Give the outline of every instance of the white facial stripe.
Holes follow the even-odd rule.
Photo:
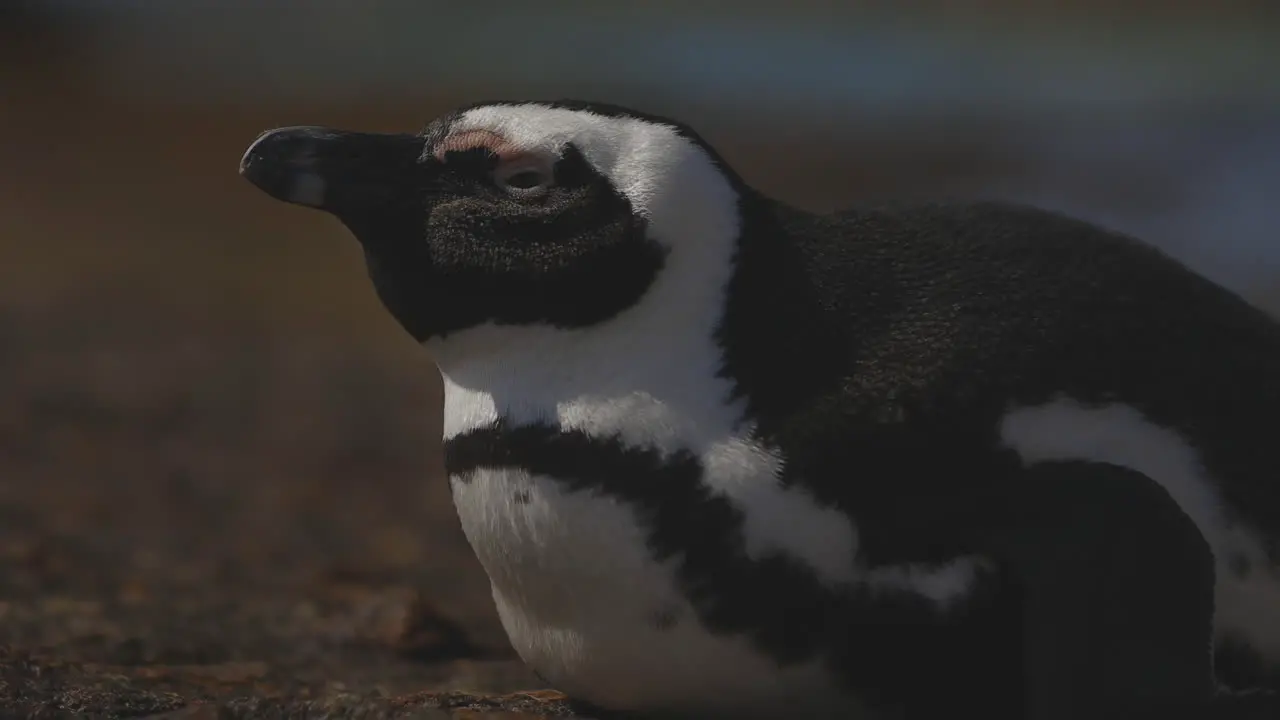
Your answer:
[[[581,330],[560,330],[543,326],[499,327],[488,325],[462,331],[427,345],[446,377],[446,438],[495,419],[502,412],[513,423],[555,419],[563,426],[601,435],[621,434],[630,443],[651,444],[668,451],[679,445],[698,451],[728,434],[741,415],[741,405],[727,405],[729,383],[715,377],[722,358],[713,336],[722,311],[738,230],[737,196],[703,150],[668,126],[538,105],[486,106],[468,111],[454,123],[453,132],[486,131],[497,133],[523,149],[557,149],[570,142],[630,200],[634,211],[647,218],[649,236],[670,248],[664,268],[642,300],[607,323]]]
[[[453,133],[475,130],[494,132],[519,149],[559,155],[567,143],[573,143],[589,162],[629,199],[635,211],[649,220],[651,232],[660,241],[673,241],[682,233],[709,242],[705,235],[724,231],[721,219],[703,209],[737,205],[734,191],[702,150],[669,126],[627,117],[618,118],[537,104],[486,106],[469,110],[453,123]]]

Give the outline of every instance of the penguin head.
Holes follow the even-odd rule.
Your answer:
[[[737,233],[739,180],[706,142],[680,123],[614,106],[561,101],[546,103],[493,102],[470,106],[432,121],[418,134],[376,134],[316,127],[288,127],[267,131],[251,144],[241,160],[240,173],[275,199],[326,211],[340,220],[361,244],[372,281],[383,304],[414,338],[435,348],[483,327],[490,336],[505,329],[532,328],[575,334],[598,332],[645,305],[662,305],[652,311],[677,316],[709,288],[719,292]]]

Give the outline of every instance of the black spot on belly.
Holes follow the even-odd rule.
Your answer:
[[[1252,572],[1252,564],[1247,555],[1241,552],[1234,552],[1228,557],[1227,566],[1231,574],[1242,580],[1247,579]]]
[[[513,494],[513,501],[519,505],[528,505],[531,501],[531,496],[528,490],[521,490]]]

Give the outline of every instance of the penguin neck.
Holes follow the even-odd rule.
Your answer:
[[[848,257],[858,240],[841,229],[833,216],[816,215],[744,187],[739,189],[741,224],[732,276],[726,290],[724,311],[714,337],[724,359],[720,373],[731,386],[732,396],[743,403],[743,416],[749,421],[757,441],[774,445],[781,427],[816,398],[846,383],[857,337],[850,328],[868,308],[838,303],[819,280],[835,261]],[[839,271],[856,276],[847,283],[857,288],[862,280],[858,266],[846,264]]]
[[[653,447],[663,451],[704,449],[742,432],[743,402],[734,398],[732,382],[721,376],[725,358],[716,334],[725,313],[727,289],[732,279],[738,236],[736,215],[732,224],[696,238],[680,238],[654,283],[637,303],[608,321],[585,329],[563,329],[544,326],[478,326],[426,345],[442,373],[445,394],[444,439],[499,422],[509,427],[546,423],[564,431],[580,431],[596,437],[616,437],[631,445]]]

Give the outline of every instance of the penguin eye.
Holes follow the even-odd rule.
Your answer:
[[[543,183],[543,178],[540,172],[533,170],[522,170],[506,177],[503,182],[506,187],[513,189],[529,190],[537,187]]]
[[[545,163],[529,158],[520,159],[501,163],[494,170],[494,181],[497,186],[513,196],[527,198],[544,194],[553,184],[551,168]]]

